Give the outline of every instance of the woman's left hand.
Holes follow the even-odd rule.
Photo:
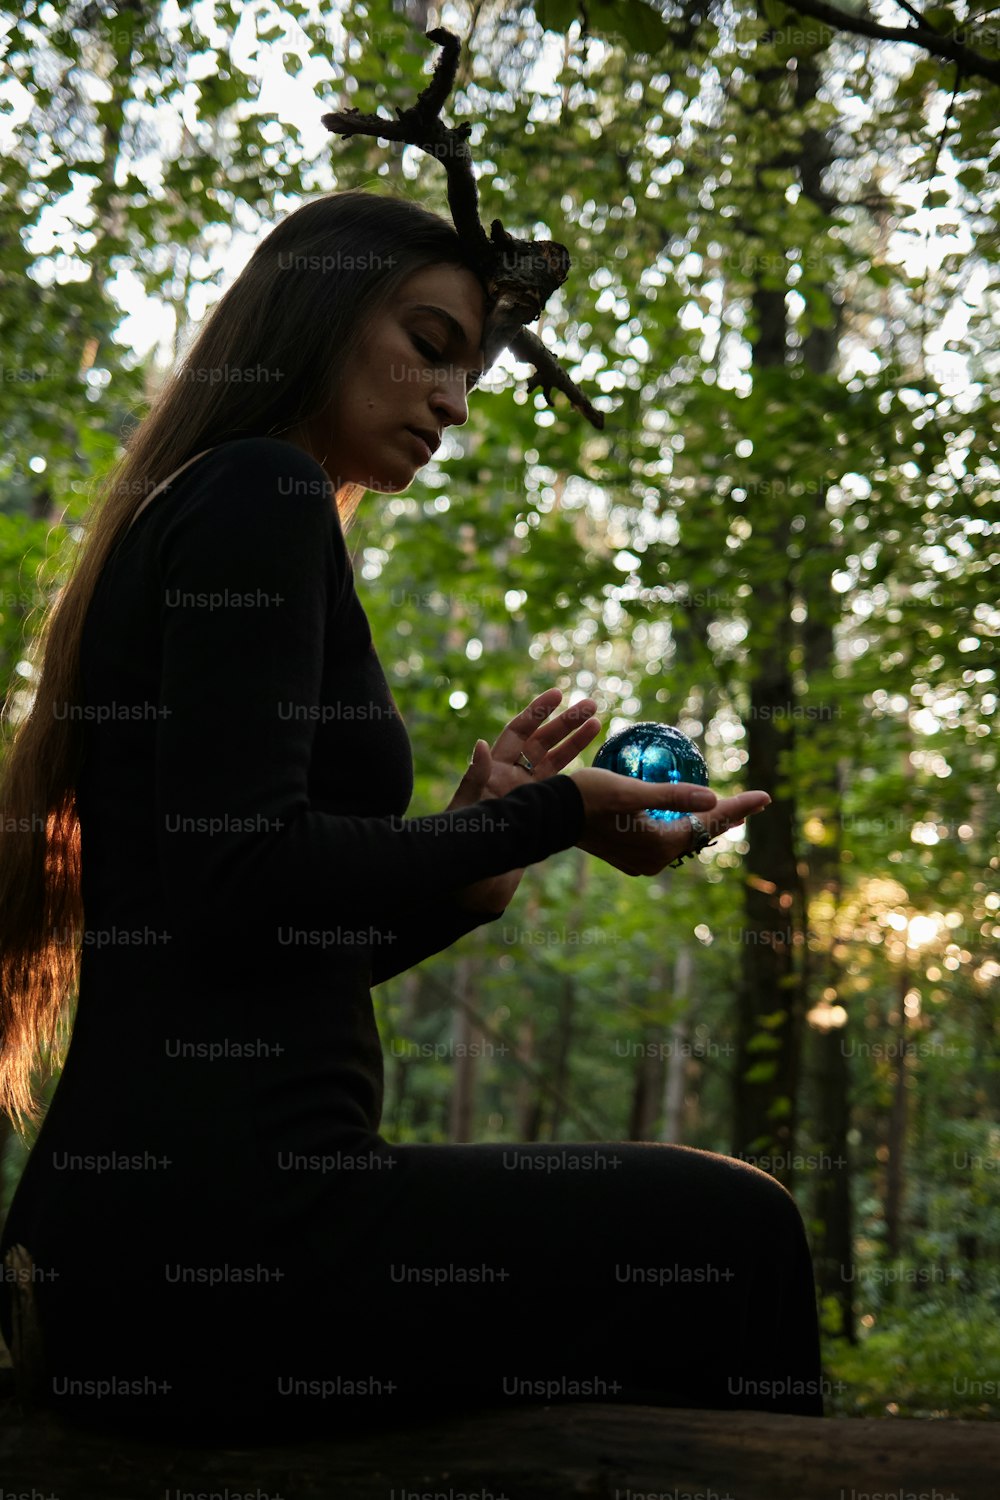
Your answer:
[[[559,689],[551,688],[539,695],[505,727],[491,749],[485,740],[477,740],[469,767],[446,810],[502,796],[531,780],[540,781],[560,773],[600,732],[601,722],[593,713],[596,703],[590,699],[581,700],[549,722],[545,722],[563,697]],[[464,886],[454,893],[456,901],[469,910],[500,913],[509,903],[524,873],[523,867]],[[531,772],[518,761],[522,753],[531,763]]]

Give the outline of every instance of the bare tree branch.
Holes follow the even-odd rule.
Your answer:
[[[604,429],[604,414],[596,410],[537,336],[523,326],[538,319],[548,297],[566,279],[571,263],[566,247],[553,241],[525,241],[508,234],[499,219],[493,219],[488,237],[479,218],[479,197],[468,140],[472,125],[467,120],[452,129],[438,117],[454,85],[460,48],[460,38],[441,26],[426,33],[428,39],[443,48],[430,81],[411,107],[397,111],[397,120],[348,109],[324,114],[321,119],[326,128],[344,138],[358,134],[414,145],[445,165],[449,206],[455,226],[488,294],[483,340],[485,366],[491,365],[502,348],[509,347],[516,357],[535,366],[528,390],[540,385],[548,401],[552,387],[562,391],[595,428]]]
[[[821,21],[835,28],[876,39],[905,43],[922,47],[933,56],[959,64],[964,75],[982,77],[994,83],[1000,83],[1000,59],[984,57],[965,46],[954,33],[939,33],[924,23],[902,28],[887,27],[864,16],[852,14],[818,0],[797,0],[791,10]]]
[[[894,0],[898,4],[920,25],[926,24],[924,16],[908,3],[908,0]]]

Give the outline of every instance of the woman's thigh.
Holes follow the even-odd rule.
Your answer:
[[[771,1177],[746,1163],[688,1147],[647,1143],[396,1145],[372,1138],[383,1166],[363,1182],[357,1173],[327,1179],[312,1211],[262,1246],[235,1224],[209,1257],[228,1272],[217,1284],[179,1284],[165,1276],[163,1255],[145,1256],[84,1288],[63,1277],[47,1311],[59,1370],[134,1381],[138,1396],[60,1401],[65,1411],[179,1432],[198,1420],[209,1438],[219,1430],[284,1433],[386,1423],[429,1408],[531,1401],[628,1401],[670,1405],[822,1412],[817,1393],[779,1387],[820,1378],[812,1272],[801,1219],[792,1197]],[[240,1283],[230,1264],[263,1266],[267,1276]]]
[[[484,1403],[539,1399],[652,1401],[673,1404],[789,1409],[774,1384],[819,1377],[812,1271],[801,1218],[791,1195],[765,1172],[731,1158],[682,1146],[599,1142],[546,1145],[390,1145],[393,1167],[382,1176],[391,1210],[380,1215],[377,1232],[358,1241],[350,1319],[343,1321],[343,1272],[331,1285],[317,1316],[339,1321],[343,1369],[371,1378],[374,1399],[392,1409],[449,1393]],[[815,1393],[806,1393],[805,1409],[822,1410]]]

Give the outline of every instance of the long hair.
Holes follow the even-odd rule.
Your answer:
[[[84,715],[55,711],[81,702],[80,649],[85,617],[103,566],[149,491],[195,454],[233,438],[285,434],[320,412],[335,395],[369,326],[408,275],[433,263],[471,266],[455,228],[448,220],[406,199],[354,190],[331,193],[296,209],[265,236],[236,280],[213,308],[190,348],[123,445],[123,454],[96,488],[96,501],[65,583],[57,592],[30,650],[41,662],[32,707],[16,727],[4,757],[0,782],[0,1106],[24,1135],[24,1119],[36,1124],[40,1113],[32,1091],[33,1072],[44,1060],[53,1071],[63,1064],[78,986],[83,928],[80,831],[75,787],[82,760]],[[366,487],[349,483],[337,491],[334,504],[345,529]],[[4,735],[10,722],[11,694],[4,709]],[[170,505],[169,489],[158,503]]]

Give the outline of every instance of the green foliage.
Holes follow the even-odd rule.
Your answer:
[[[587,34],[596,33],[623,39],[636,52],[651,54],[664,47],[671,35],[669,27],[649,0],[588,0],[585,5],[579,0],[537,0],[536,14],[540,23],[548,30],[566,31],[575,20],[581,20]]]
[[[841,1338],[823,1338],[824,1374],[831,1385],[824,1397],[827,1417],[869,1417],[934,1418],[995,1420],[997,1393],[996,1369],[1000,1360],[1000,1296],[987,1300],[930,1296],[888,1316],[884,1323],[865,1333],[854,1348]]]

